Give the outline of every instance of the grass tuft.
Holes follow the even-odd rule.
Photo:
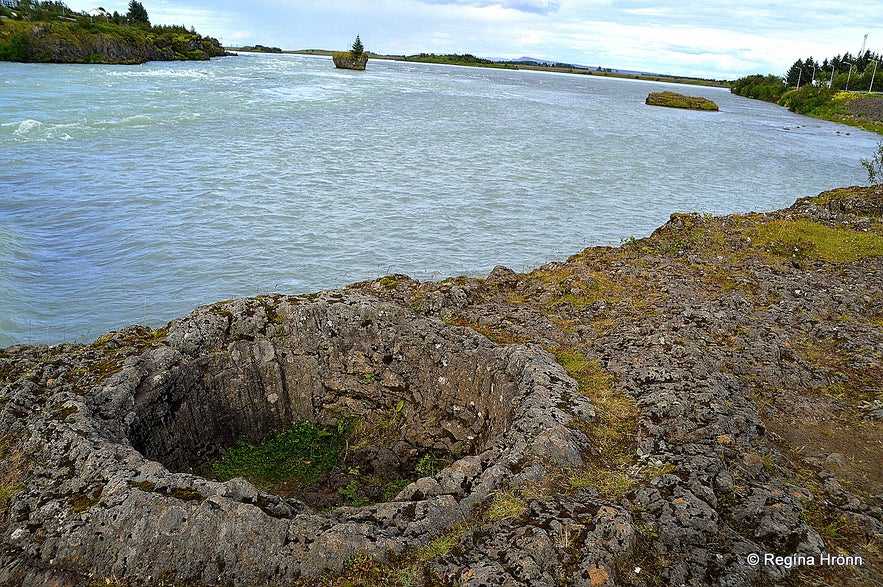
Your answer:
[[[629,463],[634,459],[638,414],[634,399],[615,389],[613,376],[602,368],[597,360],[590,359],[580,353],[559,349],[554,354],[558,362],[579,385],[579,392],[589,398],[594,405],[596,414],[590,423],[581,423],[595,448],[600,452],[604,461],[610,465],[617,466]]]
[[[571,489],[595,488],[601,498],[615,500],[634,487],[636,481],[623,470],[607,469],[595,466],[589,466],[573,472],[568,478],[568,483]]]
[[[500,521],[521,516],[527,511],[527,504],[513,493],[510,490],[496,495],[485,513],[485,519],[489,521]]]
[[[428,561],[448,555],[458,544],[461,537],[473,528],[469,524],[464,522],[455,525],[445,533],[435,538],[432,542],[416,551],[416,558],[423,561]]]
[[[224,481],[237,477],[244,477],[260,488],[272,492],[282,483],[293,480],[308,483],[331,472],[338,465],[338,456],[344,444],[345,427],[339,426],[334,429],[324,429],[311,422],[294,422],[290,428],[264,443],[256,446],[241,440],[228,450],[227,454],[212,466],[212,471],[218,480]]]
[[[10,434],[0,436],[0,516],[5,513],[13,496],[24,488],[22,481],[25,468],[25,461],[23,451],[17,438]]]

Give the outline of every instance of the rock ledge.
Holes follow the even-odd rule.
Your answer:
[[[523,275],[499,266],[486,279],[458,278],[424,284],[398,274],[311,296],[266,296],[214,304],[156,330],[136,326],[109,334],[88,345],[20,346],[0,350],[0,585],[35,587],[60,585],[167,586],[459,585],[606,586],[875,585],[883,575],[879,544],[883,531],[883,418],[883,186],[835,189],[776,212],[713,217],[678,213],[649,237],[612,247],[591,248]],[[417,479],[387,502],[328,510],[260,490],[242,478],[221,483],[198,473],[237,438],[259,439],[301,418],[330,423],[343,418],[388,419],[393,414],[397,425],[347,453],[375,475],[393,475],[427,450],[448,457],[449,467]],[[800,561],[838,553],[861,558],[861,565],[753,565],[748,555],[768,553]]]

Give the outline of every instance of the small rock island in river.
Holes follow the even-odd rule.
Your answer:
[[[686,109],[712,111],[718,111],[719,107],[716,103],[703,97],[685,96],[681,94],[669,91],[662,92],[653,92],[648,95],[645,103],[648,105],[661,106]]]
[[[340,69],[365,70],[368,59],[368,54],[364,52],[364,47],[358,35],[357,36],[350,50],[346,51],[333,53],[333,61],[336,67]]]

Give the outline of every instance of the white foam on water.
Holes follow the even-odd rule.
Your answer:
[[[0,294],[0,343],[80,341],[132,323],[161,324],[204,303],[273,291],[312,292],[398,271],[423,280],[460,274],[483,275],[500,263],[522,272],[583,249],[648,234],[675,212],[727,213],[777,209],[829,188],[862,183],[866,175],[858,159],[871,156],[878,139],[870,133],[797,116],[778,106],[740,98],[717,88],[689,88],[721,105],[718,113],[688,112],[644,106],[646,95],[664,85],[602,78],[372,61],[365,72],[337,72],[330,60],[288,55],[251,55],[210,61],[113,67],[4,64],[15,85],[4,85],[0,115],[0,228],[18,236],[12,249],[0,249],[0,263],[7,263]]]

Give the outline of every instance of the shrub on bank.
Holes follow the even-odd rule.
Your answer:
[[[30,21],[13,19],[0,19],[0,61],[76,63],[140,63],[150,60],[170,60],[205,59],[226,54],[216,39],[203,37],[194,31],[181,26],[126,26],[107,21],[92,21],[86,17],[73,20]]]
[[[778,104],[786,107],[793,112],[800,114],[807,114],[811,112],[819,113],[821,109],[831,109],[833,106],[833,100],[837,91],[823,87],[808,85],[802,88],[790,91],[786,93],[778,100]]]
[[[787,91],[788,87],[779,76],[767,75],[751,75],[739,79],[733,82],[731,86],[731,92],[740,96],[772,102],[778,102]]]

